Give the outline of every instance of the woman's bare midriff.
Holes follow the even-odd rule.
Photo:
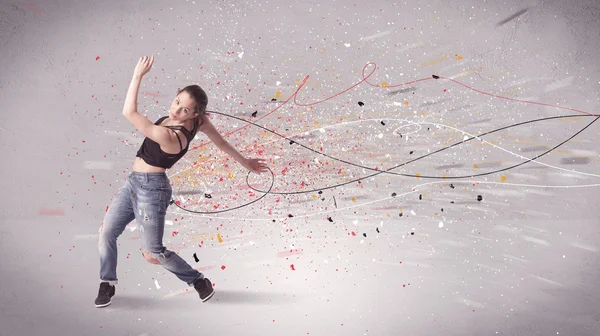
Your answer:
[[[147,173],[159,173],[164,172],[167,170],[165,168],[152,166],[147,164],[142,158],[138,157],[136,157],[134,162],[133,169],[134,172]]]

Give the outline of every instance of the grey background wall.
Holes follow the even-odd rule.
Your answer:
[[[4,148],[0,239],[1,335],[159,335],[170,334],[247,335],[596,335],[599,329],[598,186],[597,116],[600,105],[599,24],[600,6],[594,1],[448,1],[410,1],[398,2],[284,1],[29,1],[3,1],[0,5],[0,134]],[[202,214],[207,211],[237,207],[263,195],[248,188],[245,170],[199,135],[190,154],[168,172],[177,198],[188,208],[169,207],[165,244],[213,279],[218,294],[206,305],[162,267],[148,264],[140,255],[136,222],[119,239],[119,284],[112,306],[102,310],[92,306],[98,287],[97,236],[107,206],[127,175],[143,138],[121,114],[127,88],[138,57],[155,54],[155,66],[142,82],[138,110],[154,121],[164,115],[177,89],[193,83],[204,87],[209,96],[209,109],[247,120],[287,136],[287,140],[241,121],[213,112],[210,119],[244,156],[266,158],[274,173],[273,193],[248,206],[220,214]],[[373,172],[338,160],[381,170],[403,165],[385,174],[338,186]],[[524,122],[567,115],[575,117],[540,120],[462,142],[472,136]],[[269,187],[271,175],[249,176],[254,186]],[[321,153],[290,145],[290,138]]]

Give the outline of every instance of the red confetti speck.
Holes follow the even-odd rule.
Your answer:
[[[350,233],[353,235],[351,236],[356,236],[356,233],[354,232]]]
[[[100,59],[100,56],[96,56],[96,61]]]
[[[222,265],[221,268],[221,270],[225,270],[226,266],[224,265]]]
[[[291,264],[290,266],[291,270],[295,270],[294,264]]]

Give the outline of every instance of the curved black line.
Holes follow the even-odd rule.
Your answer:
[[[205,212],[189,210],[179,206],[173,199],[169,202],[185,211],[201,214],[217,214],[242,208],[254,203],[264,198],[267,194],[282,195],[301,194],[331,189],[348,184],[353,183],[384,173],[393,175],[434,179],[442,179],[446,180],[451,179],[471,178],[475,177],[488,175],[508,170],[523,165],[547,154],[569,141],[589,127],[600,118],[600,116],[592,115],[569,115],[549,117],[531,120],[510,125],[490,131],[481,134],[445,147],[401,164],[397,165],[386,170],[380,170],[364,166],[340,159],[315,150],[296,141],[267,128],[238,117],[214,111],[206,111],[208,112],[218,114],[239,120],[265,130],[290,141],[313,152],[343,163],[368,170],[376,171],[376,173],[350,181],[322,188],[295,192],[271,192],[275,179],[273,171],[267,167],[271,173],[272,177],[271,185],[267,191],[260,190],[252,187],[248,180],[250,173],[249,171],[246,178],[246,182],[249,188],[257,192],[265,193],[260,197],[253,201],[233,208],[217,211]],[[434,176],[421,176],[389,172],[392,170],[422,159],[480,137],[513,127],[524,125],[530,123],[547,120],[575,117],[596,117],[593,121],[570,137],[547,151],[523,162],[515,165],[494,171],[473,175],[448,177]]]
[[[511,169],[520,166],[547,154],[569,141],[589,127],[600,118],[600,116],[592,115],[569,115],[548,117],[521,122],[503,127],[477,135],[466,140],[458,142],[401,164],[397,165],[385,170],[380,170],[364,166],[340,159],[315,150],[287,137],[267,128],[238,117],[214,111],[206,111],[208,112],[218,114],[239,120],[265,130],[290,141],[313,152],[343,163],[357,167],[378,172],[373,174],[335,185],[317,189],[294,192],[273,192],[267,191],[268,193],[276,195],[283,195],[300,194],[331,189],[348,184],[357,182],[383,173],[400,176],[436,179],[457,179],[470,178],[488,175]],[[389,172],[392,170],[422,159],[480,137],[510,128],[536,122],[555,119],[569,118],[572,117],[596,117],[592,122],[564,141],[560,143],[551,149],[533,158],[513,166],[485,173],[461,176],[424,176]],[[264,193],[265,191],[248,186],[253,190]]]

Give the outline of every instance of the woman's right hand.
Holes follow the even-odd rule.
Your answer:
[[[138,62],[134,70],[134,77],[140,78],[141,79],[145,74],[149,72],[152,67],[154,60],[154,55],[150,56],[152,57],[145,56],[141,57]]]

